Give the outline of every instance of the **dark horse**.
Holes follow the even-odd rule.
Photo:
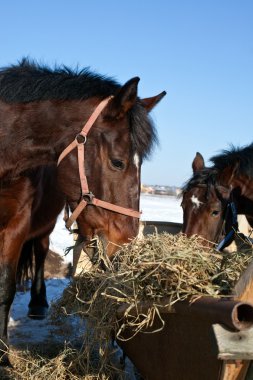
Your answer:
[[[24,59],[20,64],[1,69],[0,76],[0,214],[0,336],[1,364],[8,364],[7,347],[7,326],[9,312],[15,293],[19,262],[25,261],[22,256],[33,251],[35,256],[35,276],[32,287],[30,307],[31,313],[35,315],[47,306],[43,272],[44,260],[48,249],[49,235],[54,227],[58,215],[66,203],[77,219],[79,232],[87,242],[96,234],[102,239],[107,255],[112,256],[120,245],[137,235],[140,186],[140,170],[142,162],[149,154],[156,139],[156,133],[148,113],[166,93],[151,98],[141,99],[136,95],[139,78],[130,79],[123,87],[113,80],[85,70],[73,71],[65,67],[50,69]],[[70,143],[73,147],[57,166],[58,158]],[[88,130],[82,131],[83,125],[90,121],[90,116],[93,120]]]
[[[202,236],[211,243],[218,243],[222,236],[226,236],[218,246],[221,249],[230,244],[233,239],[238,228],[237,223],[237,213],[245,215],[251,226],[253,221],[253,144],[239,149],[232,146],[230,150],[225,150],[220,154],[213,157],[209,160],[214,164],[210,167],[206,167],[202,155],[197,153],[192,163],[193,175],[183,187],[183,198],[182,202],[183,212],[183,227],[182,232],[189,236],[196,234]],[[225,226],[225,232],[222,231]]]

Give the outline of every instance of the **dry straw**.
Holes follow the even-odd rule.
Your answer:
[[[13,367],[11,368],[6,367],[0,368],[0,379],[3,380],[96,380],[129,379],[127,373],[120,368],[108,363],[106,365],[100,361],[98,365],[93,358],[90,358],[92,365],[87,363],[87,357],[90,356],[90,349],[81,350],[65,347],[61,352],[51,356],[41,355],[36,351],[11,351],[9,354]]]
[[[101,334],[107,334],[107,327],[114,328],[117,339],[122,339],[122,325],[119,331],[116,317],[117,311],[120,307],[125,309],[124,326],[128,325],[128,316],[130,315],[129,322],[134,333],[150,325],[155,315],[159,313],[160,308],[172,308],[175,302],[198,296],[207,296],[220,297],[224,295],[232,294],[232,290],[239,277],[250,261],[251,257],[248,253],[221,254],[204,246],[203,239],[198,237],[186,238],[183,234],[173,235],[165,233],[149,235],[140,240],[135,240],[123,247],[111,262],[102,258],[106,270],[101,270],[101,265],[94,266],[92,271],[82,273],[79,277],[74,279],[70,287],[66,289],[58,306],[68,314],[76,313],[93,321],[97,331],[101,330]],[[150,306],[146,315],[139,315],[140,305],[148,302]],[[137,315],[138,324],[133,329],[133,315]],[[165,306],[163,299],[168,300]]]
[[[172,235],[165,233],[148,235],[141,240],[135,240],[121,249],[112,261],[106,260],[101,254],[100,259],[90,272],[83,272],[79,277],[74,279],[54,308],[53,318],[57,320],[73,315],[77,315],[86,320],[86,328],[83,334],[83,345],[80,351],[66,350],[55,359],[43,363],[45,377],[40,372],[41,362],[33,363],[33,373],[35,377],[25,377],[21,379],[57,379],[61,380],[70,379],[124,379],[129,377],[115,361],[114,348],[112,342],[116,337],[118,341],[126,339],[126,331],[131,331],[131,337],[140,331],[144,332],[148,328],[151,332],[155,319],[160,321],[160,330],[163,326],[162,309],[171,310],[176,302],[201,296],[221,297],[225,295],[232,295],[233,288],[243,271],[248,265],[252,257],[247,253],[220,254],[211,249],[204,247],[202,239],[197,237],[187,238],[182,234]],[[62,369],[56,377],[50,377],[52,372]],[[40,357],[36,360],[45,360]]]
[[[111,262],[102,257],[92,271],[83,273],[73,280],[72,284],[65,291],[55,310],[58,316],[61,310],[67,315],[76,314],[86,319],[87,327],[84,337],[84,346],[89,348],[90,352],[99,351],[100,363],[103,369],[110,363],[111,351],[111,339],[116,337],[119,341],[126,339],[125,331],[128,331],[127,339],[134,336],[140,331],[144,332],[147,328],[152,331],[155,318],[160,321],[160,330],[163,326],[163,320],[160,313],[165,309],[170,310],[176,302],[201,296],[206,296],[220,297],[230,295],[243,270],[247,267],[251,257],[248,253],[221,254],[204,246],[203,239],[198,237],[186,238],[183,234],[173,235],[165,233],[149,235],[140,240],[135,240],[123,247]],[[101,269],[101,260],[106,270]],[[124,311],[123,315],[118,310]],[[115,317],[120,314],[120,318]]]

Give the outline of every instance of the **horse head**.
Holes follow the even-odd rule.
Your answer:
[[[223,224],[227,215],[227,207],[229,203],[232,189],[227,183],[226,187],[217,176],[217,172],[215,169],[206,167],[204,160],[201,154],[197,152],[192,164],[193,172],[193,176],[185,185],[183,189],[183,197],[181,205],[183,209],[183,225],[182,232],[188,236],[199,235],[205,239],[207,245],[212,245],[213,243],[217,243],[221,236]]]
[[[58,179],[61,187],[66,196],[66,201],[73,213],[83,197],[87,203],[77,218],[78,230],[87,243],[97,235],[102,242],[108,257],[112,256],[120,245],[128,242],[138,234],[139,220],[137,212],[139,209],[141,165],[144,159],[149,153],[156,137],[152,123],[148,113],[160,100],[164,96],[165,92],[151,98],[139,99],[137,93],[139,78],[133,78],[115,92],[94,122],[83,142],[84,160],[83,159],[84,170],[80,169],[80,163],[77,158],[76,152],[72,151],[60,164],[58,170]],[[84,195],[81,191],[80,178],[85,172],[88,193]],[[88,100],[90,113],[94,111],[101,99],[97,98]],[[121,207],[120,211],[103,207],[104,203]],[[134,217],[128,214],[126,209],[135,211]]]

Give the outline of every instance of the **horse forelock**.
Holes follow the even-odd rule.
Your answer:
[[[206,188],[206,190],[207,194],[211,186],[215,186],[219,184],[217,178],[217,172],[215,168],[206,168],[194,174],[193,175],[183,186],[181,190],[182,195],[189,191],[193,188],[198,187],[202,187]]]
[[[139,101],[138,101],[131,110],[129,114],[131,138],[132,148],[135,153],[137,153],[141,160],[141,161],[149,157],[152,152],[154,147],[158,142],[156,131],[152,120],[145,109]]]
[[[52,69],[44,65],[40,65],[34,61],[24,58],[20,63],[0,69],[0,99],[8,103],[27,103],[35,101],[50,100],[85,100],[91,97],[96,96],[103,98],[111,95],[115,95],[121,86],[114,79],[92,72],[88,68],[78,69],[71,69],[65,66],[59,66]],[[148,158],[154,146],[158,141],[155,128],[151,119],[142,105],[139,98],[133,108],[129,111],[129,115],[131,142],[131,146],[133,153],[137,153],[141,160]]]

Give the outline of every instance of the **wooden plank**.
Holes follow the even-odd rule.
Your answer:
[[[224,361],[220,378],[220,380],[244,380],[248,371],[250,361]]]
[[[153,221],[141,221],[140,223],[142,227],[140,228],[143,229],[143,233],[144,235],[149,234],[167,232],[165,233],[176,234],[182,231],[182,223],[169,222]]]
[[[214,332],[218,348],[218,359],[225,360],[253,360],[253,328],[243,331],[236,332],[232,332],[228,330],[222,326],[218,324],[212,325]]]

